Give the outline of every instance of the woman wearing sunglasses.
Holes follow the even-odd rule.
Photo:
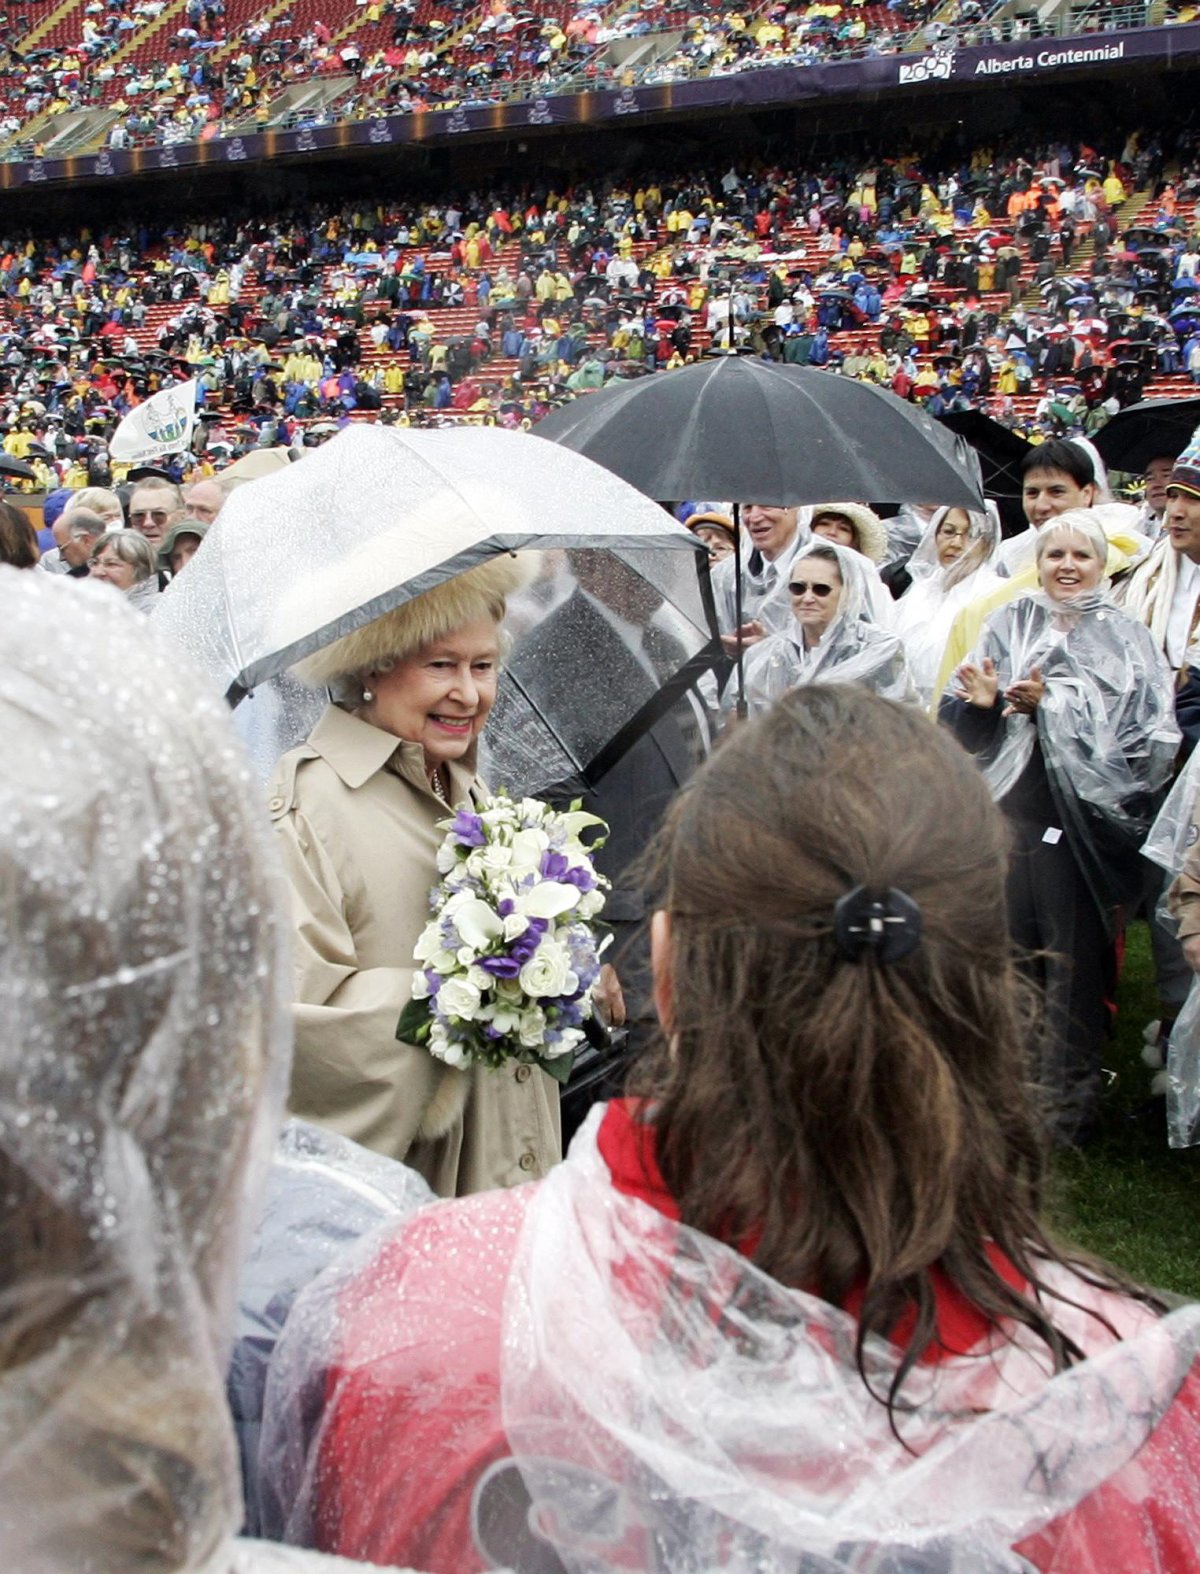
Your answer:
[[[901,641],[870,618],[864,568],[859,553],[824,538],[804,547],[791,565],[788,582],[791,616],[790,626],[753,647],[746,655],[746,688],[752,709],[764,710],[789,689],[817,682],[857,682],[890,699],[910,700],[915,697]]]

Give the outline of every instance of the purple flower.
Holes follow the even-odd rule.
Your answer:
[[[596,882],[594,875],[587,869],[583,867],[573,867],[568,870],[563,878],[563,883],[571,884],[584,893],[590,892],[595,888]]]
[[[481,958],[478,964],[482,969],[494,977],[509,979],[517,977],[523,964],[522,960],[513,955],[500,955]]]
[[[504,1034],[492,1023],[487,1023],[484,1028],[485,1037],[489,1040],[494,1042],[503,1038]]]
[[[559,852],[548,850],[543,855],[540,866],[540,871],[544,878],[551,881],[561,881],[567,874],[569,867],[569,862],[565,855]]]
[[[515,909],[515,904],[511,898],[505,897],[497,904],[497,911],[500,917],[506,917],[512,914]]]
[[[533,956],[548,926],[548,920],[534,918],[529,921],[528,928],[515,940],[510,948],[510,956],[516,959],[521,966]]]
[[[460,845],[471,847],[485,846],[486,838],[480,816],[464,809],[459,809],[456,813],[449,832]]]
[[[431,996],[436,996],[441,984],[442,980],[441,976],[435,971],[428,968],[424,970],[424,977],[428,987]]]

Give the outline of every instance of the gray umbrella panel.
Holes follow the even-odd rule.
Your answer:
[[[567,778],[591,779],[664,708],[720,655],[712,620],[706,556],[695,538],[656,505],[592,462],[521,434],[492,429],[397,433],[378,427],[351,428],[297,465],[238,489],[184,572],[160,599],[155,618],[232,698],[258,688],[256,720],[245,720],[262,769],[271,753],[295,743],[312,718],[282,675],[299,660],[406,600],[503,551],[543,552],[539,581],[513,611],[519,634],[486,743],[509,788],[532,793]],[[581,581],[604,610],[603,651],[587,662],[567,661],[582,648],[557,607],[582,594]],[[639,681],[652,671],[658,687]],[[588,559],[611,565],[606,575]]]
[[[509,627],[514,643],[503,672],[497,704],[484,736],[484,775],[493,782],[537,792],[550,785],[583,787],[599,779],[636,739],[671,709],[678,711],[685,734],[698,731],[695,705],[686,692],[721,656],[712,632],[712,601],[706,562],[698,576],[696,561],[652,547],[621,547],[611,551],[585,547],[543,555],[543,578],[510,601]]]
[[[652,497],[665,500],[712,497],[789,506],[840,498],[872,503],[914,503],[983,508],[982,490],[961,445],[922,409],[870,384],[818,370],[729,355],[602,390],[554,411],[535,427],[534,434],[588,456]]]

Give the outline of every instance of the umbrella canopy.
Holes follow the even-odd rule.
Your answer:
[[[1148,400],[1130,406],[1120,412],[1095,434],[1093,441],[1107,467],[1130,473],[1142,473],[1155,457],[1177,457],[1187,444],[1200,419],[1200,396],[1175,399]]]
[[[371,426],[350,427],[302,460],[235,491],[190,564],[161,597],[153,615],[233,701],[383,613],[498,554],[529,549],[547,550],[537,582],[509,602],[515,642],[485,736],[486,772],[497,785],[531,794],[563,781],[594,782],[719,657],[704,547],[669,515],[597,465],[521,434],[491,427],[429,431]],[[521,654],[546,617],[580,590],[614,608],[621,636],[647,635],[635,654],[648,679],[643,688],[614,682],[598,651],[594,687],[586,693],[545,681],[557,664],[541,638],[533,662]],[[276,726],[274,741],[288,747],[295,738]]]
[[[6,453],[0,452],[0,476],[6,476],[23,479],[36,480],[36,472],[28,465]]]
[[[845,498],[871,503],[910,502],[981,508],[982,495],[969,449],[944,431],[925,412],[872,385],[813,369],[735,357],[723,357],[590,394],[552,412],[534,427],[534,435],[586,455],[660,501],[710,497],[787,506]]]
[[[1021,501],[1022,484],[1020,465],[1032,446],[1025,438],[975,408],[947,413],[940,417],[941,423],[971,446],[979,457],[985,491],[998,505],[1005,535],[1010,535],[1024,529],[1026,524]]]

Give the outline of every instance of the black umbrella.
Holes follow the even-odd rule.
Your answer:
[[[920,502],[980,509],[984,501],[971,451],[920,409],[871,384],[806,368],[731,355],[593,393],[550,413],[534,429],[536,434],[586,455],[654,499],[717,498],[733,499],[736,528],[742,499],[790,506],[842,498],[870,503]],[[735,605],[741,629],[741,551],[735,554]],[[745,711],[740,641],[737,652],[739,714]]]
[[[1012,535],[1027,527],[1021,500],[1022,487],[1021,463],[1032,446],[1026,439],[976,408],[946,413],[940,417],[941,423],[968,443],[978,456],[986,494],[997,503],[1005,536]]]
[[[1185,447],[1200,421],[1200,396],[1175,399],[1148,400],[1130,406],[1111,419],[1092,439],[1107,467],[1130,473],[1143,474],[1153,458],[1164,457],[1176,458]]]
[[[843,498],[873,503],[919,502],[979,509],[983,498],[965,452],[924,411],[871,384],[817,370],[728,355],[591,394],[550,413],[534,427],[535,434],[585,454],[656,500],[707,497],[762,501],[785,507]]]
[[[28,465],[6,453],[0,452],[0,475],[4,475],[22,479],[36,480],[36,472]]]

